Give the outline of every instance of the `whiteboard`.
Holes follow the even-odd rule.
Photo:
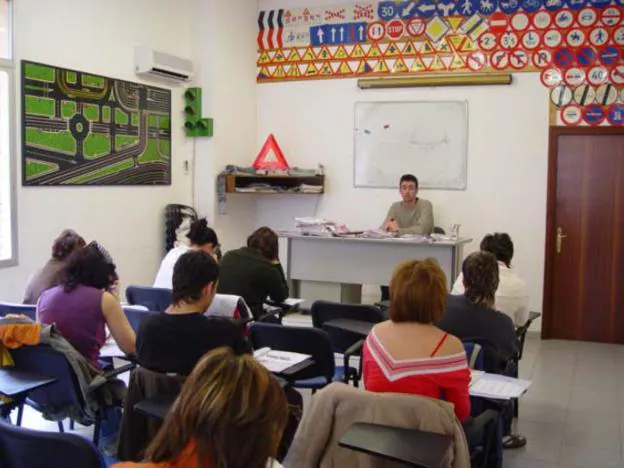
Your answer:
[[[419,180],[419,188],[458,190],[465,190],[467,181],[468,105],[466,101],[416,101],[414,102],[359,102],[355,104],[354,150],[354,186],[361,187],[397,188],[401,175],[412,172]]]

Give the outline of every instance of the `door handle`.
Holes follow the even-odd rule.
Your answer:
[[[556,250],[557,254],[560,254],[562,249],[562,240],[568,236],[564,235],[561,227],[558,227],[557,229],[556,246]]]

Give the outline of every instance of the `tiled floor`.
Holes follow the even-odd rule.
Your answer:
[[[521,365],[521,377],[531,379],[533,383],[529,391],[521,401],[518,431],[528,438],[528,445],[522,449],[505,452],[504,468],[624,468],[623,446],[624,433],[624,346],[558,341],[542,341],[535,337],[528,337]],[[28,408],[25,412],[24,426],[56,431],[56,424],[42,420],[40,416]],[[309,325],[310,317],[292,317],[287,322],[292,325]],[[90,434],[90,429],[77,426],[77,430],[86,435]],[[309,402],[309,395],[305,394],[304,401]]]

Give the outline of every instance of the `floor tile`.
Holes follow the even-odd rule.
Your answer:
[[[561,467],[570,468],[585,468],[589,467],[602,468],[621,468],[624,464],[621,454],[620,448],[594,448],[566,445],[562,447],[559,463]]]

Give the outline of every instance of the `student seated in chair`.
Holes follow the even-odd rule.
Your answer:
[[[236,354],[227,348],[219,348],[207,354],[202,358],[186,381],[178,398],[169,412],[158,434],[146,452],[145,463],[118,463],[114,468],[192,468],[196,467],[211,468],[276,468],[280,465],[274,461],[287,420],[288,410],[286,398],[277,380],[260,364],[252,356]]]
[[[436,327],[435,323],[444,313],[447,296],[447,281],[444,273],[434,259],[404,261],[395,269],[390,284],[390,320],[375,325],[366,340],[363,352],[363,380],[367,390],[377,392],[410,393],[446,400],[454,404],[457,417],[463,422],[470,414],[469,388],[470,374],[463,345],[460,340]]]
[[[217,236],[214,230],[208,227],[205,217],[193,222],[187,235],[186,235],[191,245],[179,244],[168,252],[162,261],[154,282],[153,287],[158,288],[172,289],[172,278],[174,266],[179,258],[185,253],[190,250],[202,250],[218,259],[219,244]]]
[[[206,352],[221,346],[228,346],[237,353],[244,353],[250,350],[240,327],[230,320],[223,318],[210,318],[203,315],[210,305],[215,295],[219,273],[219,266],[211,255],[202,250],[190,250],[182,255],[175,264],[173,271],[172,305],[163,313],[150,314],[143,319],[139,328],[137,339],[137,358],[141,365],[156,372],[188,375],[199,360]]]
[[[39,321],[45,324],[53,324],[68,342],[93,365],[98,368],[100,351],[106,340],[106,325],[110,330],[113,338],[124,353],[132,355],[135,351],[135,334],[120,304],[115,266],[107,261],[105,257],[95,245],[91,245],[73,252],[70,256],[64,272],[64,277],[61,284],[43,292],[37,304],[37,316]]]
[[[480,246],[480,250],[489,252],[495,255],[499,266],[499,284],[495,294],[495,308],[509,316],[514,322],[516,326],[520,326],[525,325],[529,317],[528,298],[528,294],[526,284],[514,271],[511,266],[511,262],[514,254],[514,246],[510,236],[506,233],[496,233],[486,235],[481,242]],[[463,275],[460,273],[452,289],[452,295],[460,295],[464,294]]]
[[[268,227],[261,227],[252,233],[247,240],[247,246],[226,253],[221,260],[221,272],[220,281],[217,288],[218,293],[242,296],[256,319],[263,314],[263,304],[268,297],[275,302],[281,302],[288,298],[289,290],[283,270],[279,260],[278,243],[278,235]]]
[[[422,235],[426,236],[431,234],[434,228],[433,211],[431,202],[422,198],[418,198],[419,183],[417,178],[411,174],[404,174],[400,179],[399,188],[402,201],[393,203],[389,209],[382,227],[384,230],[395,233],[399,235],[406,234]],[[389,299],[389,292],[387,286],[381,286],[381,300],[385,301]]]
[[[84,238],[72,230],[66,229],[55,239],[52,248],[51,257],[42,268],[31,276],[26,287],[23,300],[23,304],[36,304],[42,292],[60,284],[62,279],[62,272],[67,263],[67,260],[71,253],[78,249],[83,248],[86,244]]]

